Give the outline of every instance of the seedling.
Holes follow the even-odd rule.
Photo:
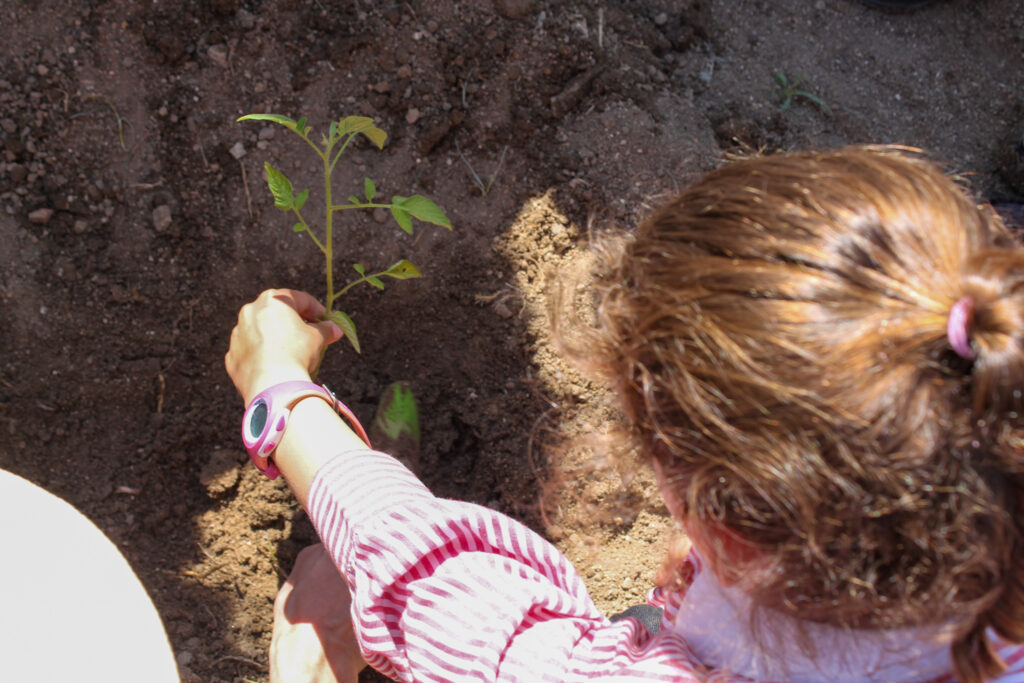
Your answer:
[[[777,92],[780,103],[780,110],[784,112],[789,109],[794,98],[802,98],[807,100],[818,106],[820,109],[830,117],[833,115],[829,106],[825,103],[823,99],[807,91],[798,88],[802,80],[801,78],[791,82],[784,72],[777,72],[773,75],[777,85]]]
[[[388,203],[377,202],[377,187],[369,177],[363,179],[363,200],[351,195],[345,204],[335,204],[332,195],[332,174],[338,161],[353,139],[361,134],[382,150],[387,134],[369,117],[352,116],[331,122],[327,134],[321,136],[320,145],[314,143],[309,136],[312,129],[304,117],[297,120],[275,114],[251,114],[240,117],[237,121],[256,120],[280,124],[297,135],[313,149],[323,163],[325,222],[322,240],[301,214],[310,193],[308,189],[295,193],[291,182],[282,172],[265,162],[268,185],[277,208],[294,214],[298,221],[293,226],[293,232],[307,234],[324,256],[326,264],[326,313],[322,319],[334,321],[343,331],[355,350],[361,352],[356,327],[348,314],[335,308],[336,300],[358,284],[365,283],[382,290],[385,286],[382,277],[402,280],[420,277],[421,271],[405,258],[378,272],[369,273],[362,263],[351,264],[358,277],[336,290],[334,275],[334,215],[337,211],[382,208],[389,209],[398,226],[408,234],[413,234],[412,218],[452,230],[451,223],[443,211],[431,200],[421,195],[406,196],[394,195]]]

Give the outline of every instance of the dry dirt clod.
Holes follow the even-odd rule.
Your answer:
[[[235,19],[240,27],[245,30],[252,30],[255,26],[255,16],[250,12],[240,7],[235,14]]]
[[[211,498],[219,498],[233,489],[237,484],[239,477],[239,465],[232,450],[222,449],[213,452],[206,464],[202,467],[199,473],[199,480]]]
[[[168,228],[172,222],[172,212],[170,206],[166,205],[162,205],[153,210],[152,217],[154,227],[157,232],[162,232]]]
[[[226,46],[222,44],[209,46],[207,53],[208,57],[218,66],[222,68],[228,68],[228,51]]]
[[[31,223],[38,225],[44,225],[48,223],[52,217],[54,213],[53,209],[48,208],[40,208],[33,211],[28,214],[28,218]]]
[[[572,79],[560,93],[550,99],[552,115],[561,118],[576,106],[589,91],[592,84],[596,77],[604,70],[604,66],[598,65]]]
[[[508,19],[518,19],[524,17],[533,10],[534,0],[494,0],[494,6],[497,13]]]

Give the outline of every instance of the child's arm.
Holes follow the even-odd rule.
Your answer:
[[[324,306],[304,292],[283,289],[264,291],[258,299],[242,309],[231,337],[231,344],[225,360],[227,370],[247,406],[258,393],[271,386],[286,381],[309,381],[311,371],[319,360],[322,347],[341,338],[341,330],[331,322],[317,322],[317,317],[325,312]],[[317,470],[338,453],[365,448],[364,444],[326,402],[316,399],[299,401],[292,409],[286,430],[272,458],[301,504],[305,507],[309,487]]]
[[[296,405],[273,459],[308,512],[351,592],[354,625],[365,660],[376,669],[401,680],[584,680],[611,673],[671,674],[675,681],[688,663],[671,663],[645,655],[646,629],[629,619],[611,625],[594,605],[573,566],[553,546],[521,524],[484,507],[436,498],[405,466],[386,454],[370,451],[323,400],[302,400]],[[227,370],[247,404],[263,389],[282,381],[307,380],[324,344],[340,339],[340,332],[329,324],[314,322],[324,308],[309,295],[289,290],[270,290],[241,311],[226,359]]]

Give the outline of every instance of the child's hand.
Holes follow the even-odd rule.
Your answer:
[[[273,634],[270,649],[270,677],[272,683],[287,683],[291,681],[308,681],[312,683],[341,683],[356,682],[359,671],[367,665],[361,656],[350,615],[351,593],[322,544],[318,544],[304,549],[299,554],[294,568],[285,584],[281,588],[275,601]]]
[[[236,325],[232,332],[229,350],[225,358],[227,372],[247,405],[260,391],[280,382],[295,380],[307,380],[319,361],[323,347],[341,338],[342,332],[335,323],[317,320],[326,311],[323,305],[307,293],[289,289],[265,290],[257,300],[242,308]]]

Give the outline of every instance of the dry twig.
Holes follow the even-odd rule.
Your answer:
[[[247,201],[247,205],[249,217],[253,218],[252,198],[248,184],[244,164],[239,160],[245,193]]]
[[[229,661],[247,664],[256,668],[263,672],[268,671],[268,667],[252,659],[234,655],[224,655],[213,662],[212,664],[215,665],[225,661]]]

